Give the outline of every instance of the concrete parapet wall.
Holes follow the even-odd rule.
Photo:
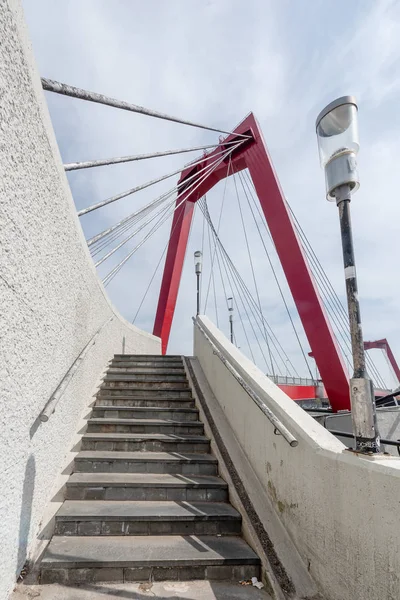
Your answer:
[[[0,259],[0,431],[0,600],[6,598],[30,552],[46,506],[56,491],[53,487],[71,443],[81,414],[100,379],[103,370],[114,353],[121,353],[124,337],[126,353],[160,354],[160,340],[126,322],[111,305],[97,276],[79,223],[63,167],[27,36],[20,4],[13,0],[4,0],[0,5]],[[38,422],[39,414],[78,356],[96,332],[105,323],[104,327],[60,399],[55,412],[47,423]]]
[[[283,423],[299,442],[297,447],[291,447],[281,435],[274,435],[274,427],[219,358],[213,352],[213,348],[196,325],[194,329],[194,353],[227,420],[275,510],[314,580],[326,600],[397,600],[400,596],[400,555],[399,551],[400,525],[398,514],[400,499],[400,459],[382,456],[377,458],[361,457],[350,453],[345,446],[299,407],[233,345],[225,337],[206,317],[200,316],[199,322],[211,340],[244,380]],[[280,549],[278,544],[275,549],[279,557]]]

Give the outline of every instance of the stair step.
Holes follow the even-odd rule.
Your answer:
[[[97,398],[108,397],[125,398],[130,399],[130,398],[157,400],[157,399],[166,400],[170,399],[175,400],[193,400],[191,390],[189,389],[171,389],[173,390],[165,389],[166,390],[150,389],[124,388],[120,389],[111,387],[108,388],[101,388],[97,394]]]
[[[122,395],[120,396],[98,395],[94,406],[120,406],[136,408],[150,408],[154,409],[159,408],[177,408],[187,408],[194,409],[195,403],[192,398],[147,398],[131,397]]]
[[[76,501],[66,500],[56,515],[55,535],[62,535],[203,535],[238,535],[241,531],[241,518],[239,514],[231,505],[224,503],[202,502],[184,502],[162,501],[157,502],[135,501]]]
[[[174,391],[183,391],[190,390],[189,385],[186,378],[181,381],[169,381],[153,379],[143,380],[123,380],[122,376],[117,380],[111,380],[107,377],[104,379],[100,389],[109,390],[109,389],[141,391],[145,390],[150,391],[154,391],[159,393],[165,390]]]
[[[138,364],[130,367],[128,366],[110,366],[107,370],[107,374],[125,374],[148,375],[155,375],[159,376],[163,375],[186,376],[185,371],[182,365],[178,368],[171,368],[169,365],[168,368],[160,367],[144,367]]]
[[[40,583],[84,583],[88,581],[121,581],[172,580],[216,579],[235,580],[249,579],[253,576],[259,577],[260,559],[240,537],[194,536],[90,536],[85,537],[65,536],[54,536],[47,549],[41,564]]]
[[[134,419],[142,420],[152,419],[158,415],[164,422],[173,421],[197,422],[199,414],[197,409],[181,407],[182,408],[158,407],[154,408],[146,407],[114,406],[101,405],[99,404],[92,408],[92,418]]]
[[[209,452],[210,444],[209,439],[203,436],[167,434],[150,434],[108,433],[85,433],[82,438],[82,450],[106,450],[129,451],[160,451],[196,453]]]
[[[156,452],[81,451],[75,458],[75,472],[82,472],[109,473],[177,473],[185,475],[217,475],[217,462],[216,458],[209,454],[195,454],[185,453],[175,454]]]
[[[147,501],[171,501],[226,502],[228,493],[226,484],[220,477],[173,474],[124,473],[72,473],[66,484],[66,500],[112,500],[119,501],[124,500]]]
[[[143,373],[128,373],[130,372],[115,373],[108,371],[103,380],[105,383],[112,382],[118,383],[133,382],[140,384],[145,383],[152,384],[156,383],[162,385],[176,382],[179,386],[183,384],[188,385],[186,374],[175,373],[171,374]]]
[[[154,433],[188,435],[201,435],[204,431],[204,426],[202,422],[174,421],[167,421],[160,419],[150,419],[112,418],[92,418],[88,421],[87,432],[99,432],[108,433],[112,432],[127,433],[143,433],[147,434]]]
[[[154,370],[154,372],[163,372],[164,370],[170,372],[181,371],[185,372],[184,367],[182,361],[178,362],[170,362],[166,363],[147,361],[111,361],[109,364],[109,369],[116,370],[122,370],[126,369],[131,370],[137,370],[135,369],[146,371],[149,369]]]
[[[130,360],[137,361],[150,361],[171,362],[169,361],[175,362],[179,361],[182,363],[182,355],[143,355],[133,354],[134,355],[127,354],[115,354],[113,360],[122,361]]]

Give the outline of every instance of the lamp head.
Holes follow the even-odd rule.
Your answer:
[[[320,161],[321,165],[325,170],[327,200],[335,200],[335,189],[342,185],[348,185],[354,193],[359,187],[356,156],[359,150],[358,121],[358,108],[354,96],[343,96],[328,104],[320,113],[316,121],[316,129]]]

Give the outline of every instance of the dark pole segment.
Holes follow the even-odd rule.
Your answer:
[[[197,272],[196,270],[197,284],[197,302],[196,315],[197,317],[200,313],[200,272]]]
[[[356,441],[356,451],[366,453],[380,453],[380,439],[378,431],[373,384],[366,372],[364,344],[362,330],[360,307],[358,297],[358,290],[350,212],[351,190],[348,184],[339,186],[335,190],[335,196],[339,211],[344,268],[352,348],[354,371],[353,376],[350,381],[350,391],[353,427]]]
[[[234,343],[233,330],[233,317],[232,312],[229,316],[230,328],[230,340],[232,344]]]
[[[358,297],[358,290],[356,274],[354,250],[351,225],[350,206],[350,189],[346,186],[342,186],[348,188],[348,197],[342,199],[338,205],[340,222],[344,267],[348,306],[351,338],[354,369],[353,378],[362,378],[367,376],[365,362],[365,358],[361,319],[360,309]]]

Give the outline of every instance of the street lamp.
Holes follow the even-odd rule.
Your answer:
[[[227,300],[228,306],[229,315],[230,331],[230,340],[232,344],[234,343],[233,326],[233,297],[229,297]]]
[[[365,358],[358,293],[350,213],[351,195],[359,189],[359,180],[356,157],[359,147],[357,114],[358,108],[354,96],[344,96],[330,103],[319,115],[316,121],[316,129],[321,166],[325,169],[326,192],[328,201],[336,201],[339,211],[344,266],[354,369],[353,376],[350,380],[350,393],[353,429],[356,440],[356,451],[371,453],[380,453],[380,441],[377,424],[373,385],[366,372]]]
[[[202,252],[200,251],[195,251],[194,254],[195,271],[197,279],[197,301],[196,316],[198,316],[200,312],[200,278],[202,270]]]

